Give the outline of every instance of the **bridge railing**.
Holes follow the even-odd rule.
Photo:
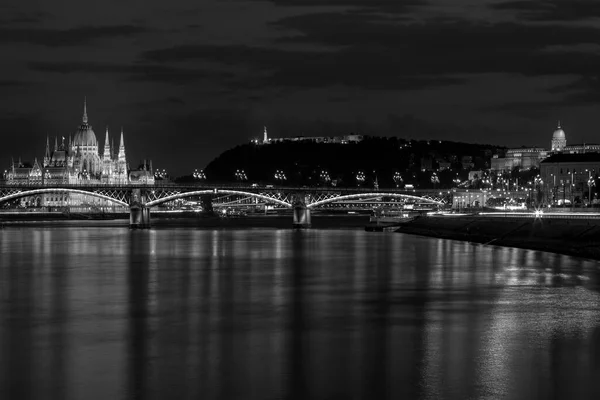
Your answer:
[[[192,189],[201,190],[226,189],[234,189],[252,192],[261,191],[271,192],[272,191],[294,191],[317,192],[356,193],[382,193],[417,194],[444,195],[448,192],[443,190],[425,189],[372,188],[358,187],[327,187],[319,186],[313,187],[306,186],[250,185],[242,183],[208,183],[204,182],[194,183],[178,183],[172,182],[148,184],[126,183],[105,183],[97,182],[61,183],[21,182],[14,182],[0,181],[0,187],[7,188],[27,188],[31,189],[52,187],[57,188],[124,188],[133,189],[137,188],[150,189],[181,189],[188,190]]]

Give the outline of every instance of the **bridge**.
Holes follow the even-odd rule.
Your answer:
[[[207,208],[237,205],[268,204],[284,209],[292,209],[293,219],[293,226],[298,228],[309,227],[311,223],[311,210],[323,209],[336,204],[360,204],[365,205],[399,203],[409,202],[419,206],[434,208],[444,206],[451,202],[445,193],[438,190],[412,190],[360,188],[264,186],[225,184],[166,184],[144,185],[72,184],[54,184],[50,185],[32,184],[8,184],[0,183],[0,203],[26,197],[56,193],[69,193],[95,197],[129,209],[130,213],[130,228],[149,228],[151,220],[151,209],[165,203],[192,197],[201,197]]]

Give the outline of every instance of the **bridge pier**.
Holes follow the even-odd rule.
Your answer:
[[[150,208],[145,206],[145,193],[142,192],[141,189],[133,189],[131,194],[130,205],[130,229],[149,229],[151,225]]]
[[[310,228],[311,224],[311,220],[310,209],[306,206],[307,200],[307,195],[303,193],[301,194],[295,194],[293,198],[293,229],[301,229]]]
[[[150,208],[144,207],[130,207],[130,229],[147,229],[151,227]]]

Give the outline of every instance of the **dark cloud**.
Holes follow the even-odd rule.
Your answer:
[[[596,0],[548,0],[544,1],[534,0],[518,0],[496,3],[490,6],[496,10],[504,10],[516,12],[519,17],[526,20],[537,21],[574,21],[583,20],[600,17],[600,3]]]
[[[221,72],[198,69],[189,69],[153,64],[115,64],[91,62],[33,62],[28,65],[31,70],[64,74],[72,74],[76,73],[89,74],[107,74],[122,75],[125,80],[134,81],[141,81],[171,83],[180,85],[207,79],[226,79],[232,75]]]
[[[450,22],[430,21],[419,23],[400,24],[349,13],[316,13],[283,18],[272,24],[284,34],[275,47],[266,47],[235,45],[188,45],[148,51],[140,56],[146,62],[169,64],[178,62],[207,61],[227,67],[240,67],[264,75],[258,80],[255,75],[247,83],[248,87],[260,87],[266,84],[284,87],[304,88],[340,85],[370,89],[392,89],[411,90],[464,83],[468,74],[497,73],[520,74],[530,76],[571,74],[580,75],[595,74],[600,68],[600,54],[581,51],[568,51],[570,47],[599,40],[600,30],[587,27],[547,26],[529,26],[517,23],[480,23],[464,20]],[[548,46],[562,46],[562,51],[549,51]],[[326,50],[305,50],[309,46]]]
[[[147,29],[139,26],[125,25],[116,25],[114,26],[97,26],[81,27],[61,30],[45,29],[37,29],[15,28],[0,27],[0,43],[26,43],[54,47],[71,46],[87,44],[100,39],[130,37],[148,31]]]
[[[253,76],[245,82],[236,81],[232,83],[238,87],[243,86],[249,89],[255,89],[266,86],[296,88],[308,88],[339,85],[372,89],[420,89],[428,87],[450,85],[464,82],[459,77],[448,77],[443,75],[431,76],[413,74],[409,76],[402,74],[402,57],[378,53],[369,49],[341,51],[294,51],[263,47],[237,46],[198,45],[194,46],[181,46],[146,52],[141,57],[147,61],[167,63],[197,60],[204,60],[219,63],[227,67],[244,66],[263,76]]]
[[[549,89],[549,92],[563,95],[566,103],[579,105],[594,104],[600,103],[600,72],[598,73],[581,76],[572,82]]]
[[[536,119],[543,120],[547,119],[549,115],[559,115],[558,111],[567,107],[575,105],[564,99],[560,98],[553,100],[519,101],[514,101],[497,104],[490,106],[480,107],[478,111],[489,113],[504,113],[507,115],[512,115],[530,119]]]
[[[399,13],[405,13],[418,7],[427,6],[430,2],[426,0],[345,0],[265,0],[280,7],[312,7],[316,8],[323,7],[352,7],[364,10],[375,10],[390,13],[398,12]]]
[[[0,86],[1,88],[20,87],[27,86],[32,84],[33,83],[29,82],[18,80],[0,80]]]
[[[10,17],[0,18],[0,24],[11,25],[21,25],[40,24],[47,20],[52,19],[53,15],[49,13],[40,11],[36,11],[34,12],[20,12]]]

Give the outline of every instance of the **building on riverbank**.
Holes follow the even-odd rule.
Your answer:
[[[525,147],[508,149],[504,157],[494,156],[491,161],[491,170],[496,173],[505,172],[510,172],[513,168],[518,167],[522,169],[539,168],[542,161],[555,154],[583,154],[593,152],[600,152],[600,144],[576,144],[568,145],[566,134],[559,121],[557,126],[552,135],[549,148],[537,147]]]
[[[130,171],[126,154],[123,129],[121,129],[118,149],[114,149],[112,140],[107,127],[102,154],[100,150],[100,144],[92,127],[89,123],[87,112],[87,103],[84,99],[82,120],[75,132],[67,137],[55,138],[53,147],[50,146],[50,139],[47,137],[44,157],[40,163],[37,158],[31,163],[22,162],[20,158],[17,163],[12,160],[10,168],[4,171],[4,180],[7,185],[23,186],[34,185],[38,186],[103,184],[110,185],[128,185],[133,180],[137,184],[154,184],[153,171],[144,162],[144,167],[137,171]],[[70,193],[48,193],[21,199],[21,206],[58,207],[85,207],[90,209],[114,206],[110,202],[91,196]]]
[[[555,154],[543,160],[540,165],[540,175],[544,183],[546,198],[548,204],[555,204],[560,205],[578,203],[592,203],[597,198],[596,191],[596,183],[600,169],[600,153],[596,152],[591,153],[573,154]]]

